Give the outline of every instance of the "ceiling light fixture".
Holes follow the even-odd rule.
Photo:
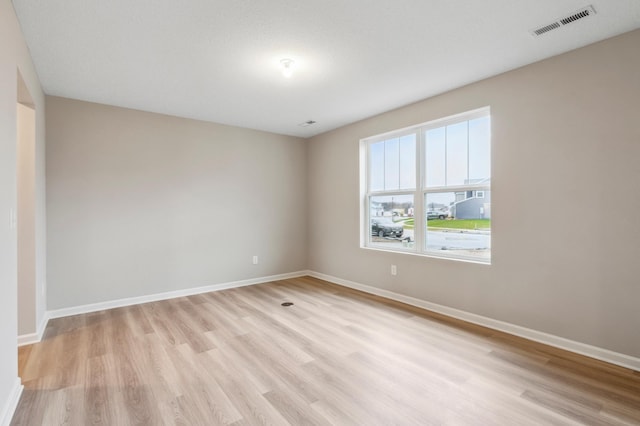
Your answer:
[[[291,77],[293,73],[293,69],[294,61],[291,59],[285,58],[280,61],[282,68],[282,73],[285,78],[289,78]]]

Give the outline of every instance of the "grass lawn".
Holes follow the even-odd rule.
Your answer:
[[[427,227],[438,228],[461,229],[485,229],[489,230],[491,227],[491,219],[460,219],[444,220],[434,219],[427,222]]]
[[[460,229],[485,229],[489,230],[491,227],[491,219],[460,219],[444,220],[434,219],[427,221],[428,227],[437,228]],[[399,220],[396,222],[402,222],[405,229],[413,229],[415,223],[413,217],[405,220]]]
[[[402,222],[403,224],[403,228],[406,229],[413,229],[414,227],[414,218],[409,218],[407,219],[402,219],[397,221],[398,223]]]

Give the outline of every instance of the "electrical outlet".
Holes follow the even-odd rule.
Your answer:
[[[256,255],[254,255],[252,261],[253,264],[256,265],[259,263],[258,256]]]
[[[397,274],[397,269],[396,265],[391,265],[391,275],[396,276]]]

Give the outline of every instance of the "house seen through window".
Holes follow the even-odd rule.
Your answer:
[[[491,258],[491,148],[490,113],[488,107],[379,136],[363,139],[362,146],[364,152],[362,168],[366,171],[363,175],[363,246],[373,248],[479,261],[489,263]]]

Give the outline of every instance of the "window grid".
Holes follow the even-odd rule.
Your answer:
[[[489,238],[488,257],[484,258],[463,254],[436,252],[427,244],[431,239],[429,221],[436,218],[441,219],[446,207],[450,215],[453,208],[457,210],[461,204],[460,199],[448,205],[432,200],[457,194],[467,194],[470,190],[473,198],[482,200],[477,191],[483,194],[490,192],[490,174],[484,181],[472,182],[477,179],[471,177],[472,150],[470,149],[471,139],[470,121],[485,117],[490,120],[489,108],[479,110],[393,132],[373,138],[363,140],[367,161],[364,205],[364,227],[365,237],[362,241],[365,247],[429,255],[490,263],[490,227],[488,232]],[[387,184],[386,167],[386,155],[383,164],[385,173],[383,190],[372,191],[371,185],[373,178],[371,145],[382,142],[385,144],[392,139],[398,140],[398,188],[389,188]],[[465,123],[465,185],[449,185],[449,126]],[[444,186],[429,187],[427,156],[427,131],[444,127]],[[405,236],[401,244],[390,246],[385,241],[379,242],[380,238],[391,239],[387,237],[376,237],[371,228],[371,220],[383,218],[390,212],[391,221],[388,225],[392,227],[399,223],[412,223],[413,239]],[[415,187],[410,190],[402,189],[402,154],[401,139],[408,135],[413,135],[415,146]],[[481,213],[480,221],[488,215],[490,224],[490,200],[478,208]],[[412,207],[408,208],[406,202],[398,203],[394,201],[405,196],[413,196]],[[376,214],[381,216],[372,216],[374,202],[377,207]],[[431,206],[427,205],[431,197]],[[439,210],[434,210],[437,204]],[[490,148],[490,135],[488,139]]]

